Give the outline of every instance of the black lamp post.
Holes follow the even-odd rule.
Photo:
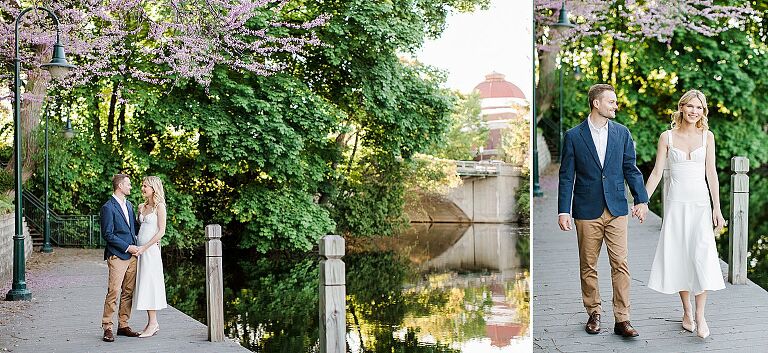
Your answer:
[[[535,21],[535,15],[534,13],[533,28],[533,60],[534,64],[533,95],[532,113],[533,135],[532,141],[533,145],[533,193],[534,197],[544,196],[539,183],[538,156],[538,139],[536,119],[536,99],[535,92],[536,88],[535,81],[535,54],[536,50]],[[575,27],[568,19],[568,13],[563,0],[559,15],[559,21],[551,26],[558,30]],[[562,95],[562,63],[559,75],[559,118],[560,122],[559,133],[560,137],[559,146],[560,150],[559,154],[562,154],[562,106],[563,102]]]
[[[45,7],[34,6],[25,9],[16,17],[15,24],[14,97],[13,109],[14,113],[14,144],[15,154],[14,158],[15,168],[15,227],[13,257],[13,278],[12,289],[6,294],[6,300],[31,300],[31,292],[26,288],[25,273],[24,242],[22,211],[22,167],[21,152],[22,139],[21,132],[20,103],[21,99],[20,84],[19,32],[20,20],[27,12],[34,10],[43,10],[53,19],[56,25],[56,41],[51,62],[40,66],[49,71],[54,78],[59,78],[65,75],[74,66],[67,63],[63,46],[60,42],[59,20],[53,12]]]

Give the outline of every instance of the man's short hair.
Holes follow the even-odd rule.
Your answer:
[[[614,87],[608,84],[596,84],[591,86],[588,92],[589,106],[590,110],[594,108],[593,104],[594,100],[600,99],[604,91],[610,91],[615,92]]]
[[[129,176],[125,174],[115,174],[112,179],[113,191],[117,190],[120,183],[122,183],[124,180],[129,178]]]

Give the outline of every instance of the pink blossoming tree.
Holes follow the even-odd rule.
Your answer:
[[[557,68],[557,60],[561,50],[571,43],[580,41],[584,37],[603,38],[604,47],[595,48],[598,54],[608,58],[608,71],[606,77],[611,77],[616,53],[616,41],[639,44],[646,41],[668,42],[673,39],[675,30],[682,29],[695,32],[705,36],[713,36],[730,28],[741,27],[749,17],[755,14],[748,3],[738,6],[719,5],[713,0],[680,0],[658,1],[625,0],[621,1],[585,0],[570,1],[553,0],[535,0],[536,29],[538,52],[539,82],[537,87],[538,107],[538,120],[551,108],[556,92],[557,79],[555,75]],[[575,24],[574,28],[558,31],[552,26],[558,21],[559,11],[564,2],[569,12],[571,21]]]
[[[301,10],[292,8],[287,0],[49,0],[45,1],[0,1],[0,59],[5,69],[0,71],[1,85],[12,93],[15,19],[22,9],[34,5],[48,7],[56,13],[61,23],[61,39],[67,51],[68,60],[78,66],[62,82],[52,82],[48,73],[38,67],[51,58],[51,49],[55,39],[55,30],[45,11],[32,11],[23,18],[19,33],[22,76],[24,83],[21,113],[26,155],[24,159],[25,181],[34,166],[32,158],[36,149],[33,131],[39,125],[41,109],[51,85],[63,89],[106,81],[112,81],[110,114],[114,114],[114,101],[125,82],[140,82],[163,87],[170,87],[179,82],[192,80],[206,87],[210,83],[214,66],[220,65],[265,76],[282,68],[278,60],[270,60],[277,53],[299,54],[307,47],[321,44],[312,30],[327,21],[327,16],[319,16],[310,21],[296,23],[282,20],[286,13]],[[13,100],[12,94],[1,99]]]

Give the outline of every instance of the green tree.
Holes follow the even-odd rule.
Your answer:
[[[488,128],[481,115],[480,97],[478,92],[466,95],[456,92],[457,98],[451,117],[451,121],[444,138],[441,143],[433,145],[427,153],[436,157],[455,160],[473,160],[476,155],[480,146],[485,146],[488,136]]]

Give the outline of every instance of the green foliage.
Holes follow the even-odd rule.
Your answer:
[[[164,181],[168,208],[168,224],[163,243],[183,249],[201,246],[204,224],[222,224],[225,242],[259,252],[309,250],[320,236],[333,231],[349,235],[392,234],[408,222],[403,213],[405,180],[414,174],[412,157],[439,143],[451,123],[455,94],[440,87],[446,75],[428,66],[402,59],[402,54],[416,51],[427,38],[439,35],[451,10],[468,11],[487,4],[488,0],[400,0],[384,3],[359,0],[322,2],[298,0],[289,3],[278,16],[296,24],[328,13],[329,23],[315,31],[323,43],[300,54],[274,54],[274,63],[285,68],[282,72],[265,77],[225,67],[215,67],[209,87],[178,80],[174,86],[143,83],[121,74],[91,82],[85,86],[62,90],[60,98],[49,101],[53,131],[59,131],[65,116],[71,117],[79,133],[72,142],[55,137],[51,142],[51,199],[54,211],[64,214],[96,214],[111,192],[110,177],[120,171],[130,175],[136,188],[129,198],[136,204],[141,203],[138,187],[141,176],[158,175]],[[151,73],[152,57],[142,57],[129,63]],[[32,180],[33,191],[42,194],[42,172],[38,169]],[[263,25],[258,17],[248,23],[256,31]],[[115,62],[116,73],[126,69]]]
[[[232,207],[236,221],[245,224],[245,234],[240,238],[239,246],[243,248],[253,248],[257,251],[263,253],[272,250],[310,250],[324,234],[329,234],[334,228],[334,222],[330,218],[327,210],[313,201],[311,196],[292,189],[272,190],[255,187],[243,187]]]
[[[14,175],[13,171],[3,168],[0,171],[0,192],[4,192],[11,191],[15,189],[15,182]]]
[[[716,138],[718,169],[725,170],[732,156],[747,156],[753,167],[768,163],[768,145],[763,127],[767,123],[766,97],[758,93],[767,89],[768,59],[765,45],[754,41],[751,33],[733,29],[711,37],[678,29],[669,44],[650,41],[626,43],[603,37],[588,37],[570,47],[569,51],[580,54],[577,62],[585,76],[583,80],[565,80],[564,128],[573,127],[587,116],[586,95],[589,86],[602,80],[616,85],[621,109],[616,120],[629,127],[635,139],[639,165],[648,172],[654,160],[659,135],[669,127],[671,114],[676,108],[680,96],[689,89],[699,89],[708,97],[709,125]],[[601,52],[591,49],[595,46],[610,48],[615,45],[614,60],[610,59],[608,51]],[[556,108],[547,113],[548,119],[557,120]],[[565,72],[572,72],[570,58],[566,63]],[[608,71],[613,74],[606,80]]]
[[[488,138],[488,129],[481,115],[481,110],[479,93],[475,92],[467,96],[457,93],[457,101],[454,106],[451,116],[451,123],[446,133],[442,143],[435,143],[426,153],[440,158],[456,160],[472,160],[477,154],[478,147],[484,146]]]
[[[387,164],[357,164],[345,181],[338,196],[332,202],[334,206],[331,210],[331,214],[337,223],[337,231],[343,234],[348,234],[356,236],[393,235],[407,226],[407,219],[403,213],[404,199],[404,175],[406,167],[400,162],[390,160]]]
[[[0,215],[4,214],[13,213],[15,209],[15,207],[13,199],[9,196],[5,194],[0,194]]]
[[[519,186],[517,189],[517,210],[519,217],[519,222],[523,224],[528,224],[531,218],[530,217],[531,206],[530,199],[530,182],[528,173],[522,173]]]
[[[530,150],[530,136],[531,134],[529,121],[521,118],[520,120],[511,122],[509,126],[501,130],[501,151],[500,158],[504,161],[511,164],[522,167],[523,171],[527,173],[528,170]]]
[[[457,166],[454,160],[439,159],[424,155],[416,155],[408,166],[404,180],[404,185],[408,193],[405,197],[410,199],[416,192],[434,196],[445,196],[449,193],[451,189],[461,185],[462,180],[457,174]]]

